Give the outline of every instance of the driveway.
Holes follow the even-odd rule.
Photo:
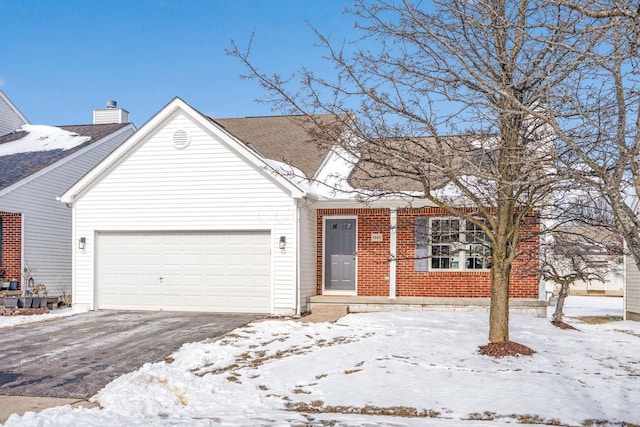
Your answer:
[[[87,398],[95,394],[108,383],[120,375],[136,370],[145,363],[161,361],[185,343],[213,338],[261,317],[261,315],[170,312],[143,312],[95,311],[57,319],[45,322],[0,329],[0,395],[10,395]]]

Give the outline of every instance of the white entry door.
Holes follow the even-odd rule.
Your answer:
[[[241,231],[220,232],[133,232],[99,233],[97,237],[96,266],[96,305],[98,309],[161,310],[188,311],[269,313],[271,309],[271,232]]]

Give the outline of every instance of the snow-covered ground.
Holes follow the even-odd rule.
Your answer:
[[[582,324],[573,317],[566,319],[581,331],[560,330],[544,319],[511,315],[511,339],[537,350],[531,357],[495,359],[477,354],[477,347],[487,343],[487,313],[425,311],[348,315],[335,323],[308,324],[289,320],[270,320],[252,323],[214,341],[186,344],[163,363],[147,364],[139,370],[116,379],[93,398],[103,408],[75,409],[65,406],[8,418],[5,426],[273,426],[303,425],[372,426],[505,426],[523,422],[572,426],[640,424],[640,322],[612,322],[600,325]],[[566,313],[570,316],[592,315],[622,315],[622,298],[568,297]]]
[[[44,314],[25,316],[0,316],[0,328],[9,327],[22,324],[39,322],[51,320],[57,318],[69,316],[86,311],[87,310],[79,310],[75,308],[66,308],[62,309],[56,309]]]

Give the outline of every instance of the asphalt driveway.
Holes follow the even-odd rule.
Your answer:
[[[57,319],[45,322],[0,329],[0,395],[11,395],[84,398],[92,396],[108,383],[120,375],[136,370],[145,363],[161,361],[185,343],[214,338],[226,332],[260,318],[261,315],[170,312],[128,311],[95,311]]]

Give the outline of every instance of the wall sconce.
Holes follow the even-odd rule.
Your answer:
[[[79,240],[78,248],[82,250],[84,250],[86,245],[86,239],[85,237],[81,237]]]
[[[35,283],[34,279],[32,277],[28,279],[28,288],[33,288]]]
[[[280,236],[279,241],[279,249],[284,251],[286,248],[286,236]]]

